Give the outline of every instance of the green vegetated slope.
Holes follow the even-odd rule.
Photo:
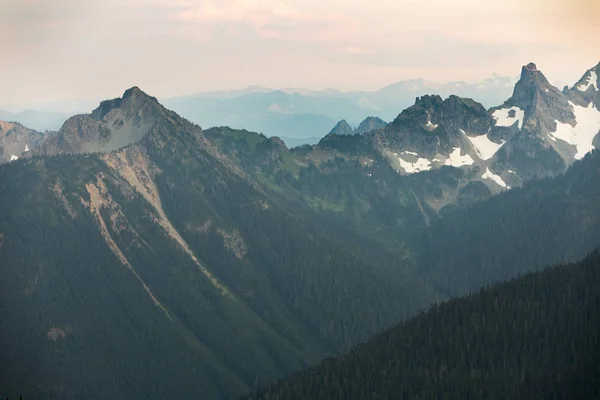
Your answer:
[[[39,156],[0,167],[0,308],[2,333],[0,386],[2,396],[82,398],[229,398],[254,386],[290,373],[367,339],[374,333],[417,311],[437,298],[408,268],[402,268],[403,259],[343,227],[319,219],[311,210],[266,194],[261,186],[203,135],[202,130],[164,109],[152,110],[154,122],[141,142],[108,154]]]
[[[478,293],[433,307],[426,312],[379,335],[343,356],[327,359],[318,366],[297,374],[288,379],[268,385],[255,393],[240,398],[262,400],[315,399],[591,399],[600,397],[600,335],[597,328],[600,324],[600,251],[595,251],[582,261],[568,265],[560,265],[482,290]]]
[[[550,179],[530,182],[522,188],[514,189],[485,201],[452,212],[433,224],[428,231],[413,242],[413,248],[420,248],[418,262],[427,281],[436,285],[438,291],[451,296],[474,290],[486,284],[509,278],[517,274],[558,262],[576,260],[600,245],[600,167],[600,152],[595,151],[576,163],[563,175]]]

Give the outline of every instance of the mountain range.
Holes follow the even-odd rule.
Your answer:
[[[416,79],[401,81],[375,91],[344,92],[331,89],[319,91],[304,89],[278,89],[254,86],[239,90],[205,92],[192,95],[166,99],[161,102],[193,122],[206,126],[228,126],[247,129],[282,138],[289,148],[304,144],[315,144],[328,132],[338,119],[348,118],[354,126],[368,116],[376,116],[391,121],[399,110],[410,105],[416,96],[431,94],[446,96],[453,94],[475,98],[489,106],[497,104],[507,98],[516,79],[494,74],[488,78],[478,83],[455,82],[440,84],[421,79]],[[8,111],[0,111],[0,120],[15,122],[42,132],[58,130],[74,109],[78,112],[92,108],[94,103],[88,100],[69,101],[14,105],[7,106]]]
[[[289,149],[280,138],[224,126],[203,129],[134,86],[120,97],[102,102],[92,113],[71,116],[57,132],[39,133],[13,123],[0,124],[4,165],[0,165],[0,312],[3,343],[0,347],[0,396],[30,398],[232,398],[345,351],[438,302],[476,291],[484,286],[557,263],[580,259],[600,245],[599,168],[598,135],[600,128],[600,64],[587,71],[575,85],[558,91],[532,63],[524,66],[511,94],[489,109],[474,100],[458,96],[418,95],[416,102],[386,123],[372,115],[357,129],[343,120],[316,144]]]

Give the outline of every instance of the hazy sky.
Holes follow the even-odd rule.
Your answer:
[[[360,0],[0,0],[0,104],[75,98],[101,98],[118,96],[128,87],[137,85],[150,94],[163,98],[205,90],[237,88],[251,86],[357,89],[375,89],[402,79],[421,78],[442,82],[457,80],[476,81],[495,73],[516,76],[523,64],[533,60],[550,80],[574,83],[584,71],[600,61],[600,1],[594,0]]]

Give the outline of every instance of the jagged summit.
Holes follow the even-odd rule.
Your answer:
[[[554,101],[559,100],[564,106],[566,101],[560,101],[560,91],[552,85],[549,82],[542,72],[537,67],[535,63],[530,63],[522,67],[521,75],[519,80],[515,85],[512,97],[504,105],[519,107],[527,113],[529,111],[539,103],[540,97],[544,100]]]
[[[436,133],[441,134],[445,131],[453,131],[461,129],[467,132],[486,132],[491,124],[491,119],[482,105],[473,100],[459,97],[455,95],[450,95],[447,99],[443,100],[439,95],[426,95],[417,98],[414,105],[403,111],[391,124],[398,130],[426,133]]]

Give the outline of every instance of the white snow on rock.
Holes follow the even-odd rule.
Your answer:
[[[598,90],[597,79],[597,75],[595,71],[591,70],[587,82],[583,83],[582,83],[576,88],[580,91],[581,91],[585,92],[590,86],[594,86],[595,89]]]
[[[29,150],[28,144],[26,144],[24,151],[24,152],[28,152]]]
[[[479,158],[483,160],[488,160],[493,157],[496,152],[506,143],[503,140],[500,144],[493,142],[489,139],[487,134],[480,135],[475,137],[469,137],[461,128],[460,130],[468,139],[474,147]]]
[[[416,162],[411,162],[404,160],[400,157],[398,157],[401,166],[405,171],[405,172],[410,174],[413,173],[430,170],[431,168],[431,163],[428,159],[422,158],[417,158]],[[409,152],[404,152],[407,153]]]
[[[452,153],[449,154],[448,158],[445,162],[445,166],[446,165],[457,167],[465,166],[474,164],[474,161],[471,156],[467,154],[461,156],[461,149],[458,147],[454,148]]]
[[[516,106],[514,106],[510,108],[505,108],[494,111],[492,115],[496,122],[496,126],[506,126],[508,127],[513,125],[518,120],[518,128],[521,129],[523,124],[524,118],[524,110],[523,110]],[[515,115],[513,118],[509,117],[509,113],[511,110],[515,110]]]
[[[482,176],[483,179],[488,179],[492,180],[496,183],[502,187],[509,189],[511,188],[503,181],[501,177],[497,175],[492,173],[489,169],[490,168],[486,168],[486,171]]]
[[[402,154],[406,154],[413,155],[418,157],[419,155],[418,153],[410,151],[405,151],[403,152],[402,153]],[[395,153],[396,155],[398,154],[396,153]]]
[[[556,132],[550,133],[551,140],[559,139],[577,148],[575,159],[582,159],[586,154],[594,149],[593,142],[594,138],[600,131],[600,111],[594,107],[593,102],[587,107],[578,106],[570,101],[576,120],[576,125],[572,126],[567,123],[562,123],[556,120],[557,126]]]
[[[429,119],[426,124],[427,128],[434,129],[436,129],[438,126],[438,124],[433,124]]]
[[[11,161],[19,160],[17,159],[20,158],[16,156],[11,154],[10,162]]]

